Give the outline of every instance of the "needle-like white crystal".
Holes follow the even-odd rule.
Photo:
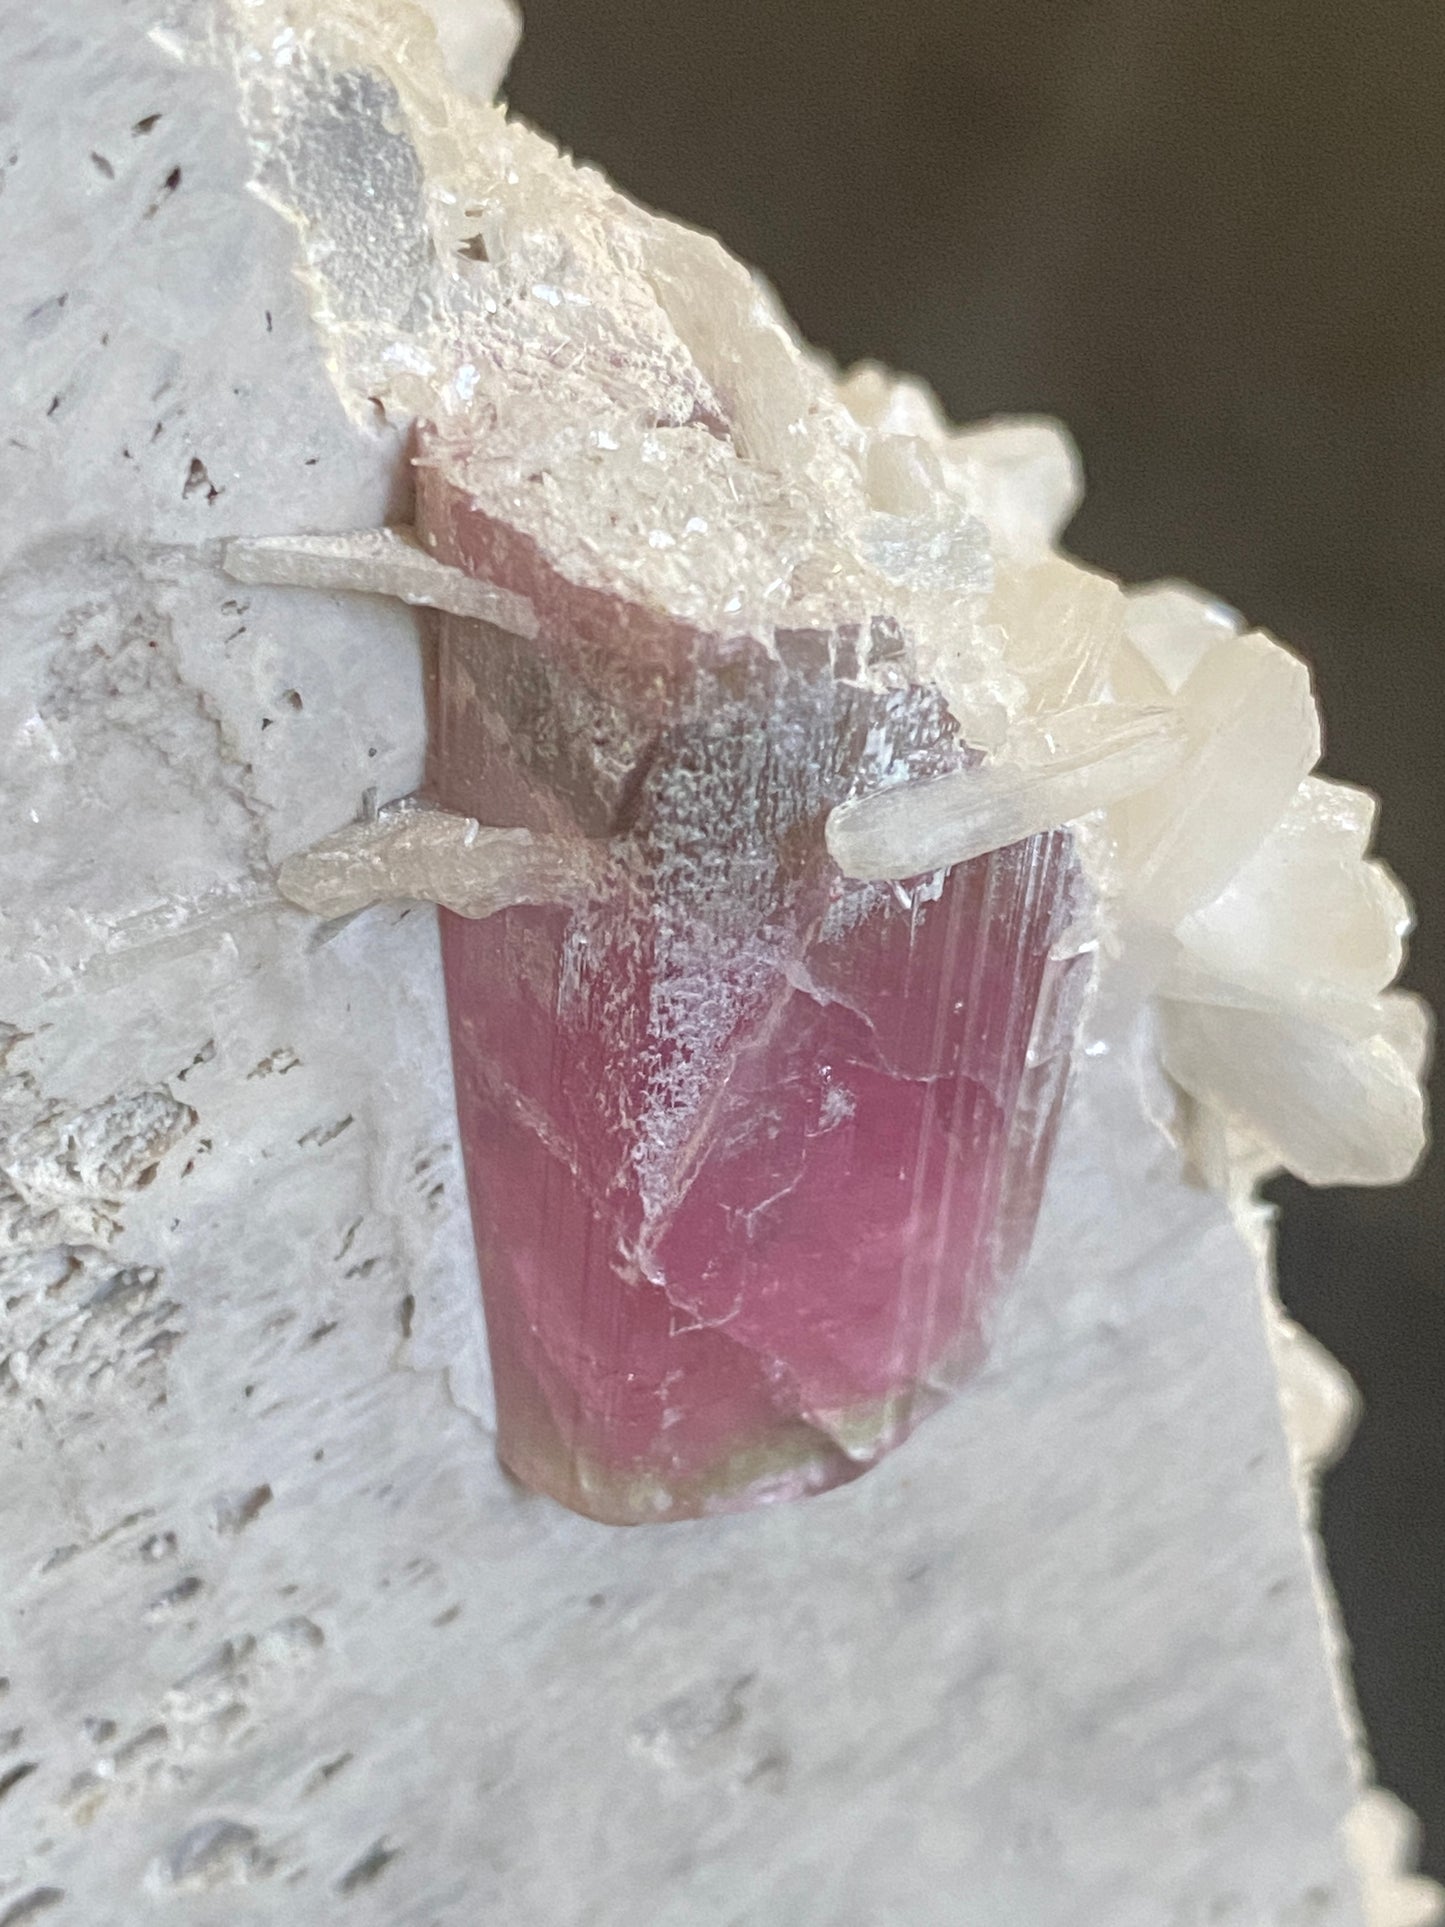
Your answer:
[[[585,896],[594,871],[586,844],[518,829],[485,829],[471,818],[442,810],[402,809],[349,827],[281,864],[278,883],[281,894],[297,906],[322,917],[336,918],[387,900],[410,899],[439,904],[469,919],[485,918],[514,905],[570,901]]]
[[[384,594],[408,603],[484,620],[529,639],[538,632],[535,612],[527,600],[435,560],[408,527],[387,527],[330,535],[288,535],[234,540],[227,545],[223,566],[232,578],[248,583]]]
[[[964,862],[1074,820],[1156,784],[1178,766],[1187,748],[1183,730],[1170,711],[1113,709],[1070,712],[1054,720],[1054,753],[1038,762],[992,764],[886,788],[834,809],[826,831],[829,851],[846,876],[870,880],[915,876]]]

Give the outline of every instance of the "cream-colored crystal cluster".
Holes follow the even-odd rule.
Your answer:
[[[964,857],[1061,820],[1073,821],[1102,904],[1102,941],[1156,996],[1162,1062],[1189,1101],[1187,1127],[1201,1166],[1219,1180],[1283,1165],[1312,1182],[1391,1182],[1408,1174],[1424,1146],[1420,1076],[1427,1047],[1427,1016],[1417,998],[1388,989],[1400,967],[1410,908],[1394,877],[1368,854],[1375,803],[1366,793],[1312,775],[1321,751],[1319,719],[1304,662],[1195,590],[1173,583],[1128,590],[1047,547],[1074,505],[1055,496],[1052,519],[1039,493],[1036,519],[988,517],[995,574],[983,621],[1024,690],[1001,749],[977,772],[879,793],[834,813],[829,843],[850,875],[896,876]],[[845,379],[840,391],[872,432],[933,451],[942,484],[967,497],[969,437],[950,430],[927,391],[866,368]]]
[[[943,690],[977,766],[929,781],[888,783],[833,812],[827,841],[842,872],[856,878],[914,878],[1069,822],[1099,897],[1099,947],[1156,1006],[1160,1057],[1181,1094],[1177,1127],[1201,1172],[1228,1186],[1282,1165],[1315,1182],[1391,1182],[1421,1155],[1427,1022],[1418,1000],[1392,990],[1410,914],[1398,884],[1368,853],[1374,805],[1366,794],[1316,776],[1320,726],[1304,662],[1196,591],[1172,583],[1130,590],[1060,554],[1056,543],[1080,496],[1079,461],[1065,432],[1041,418],[951,428],[927,389],[867,364],[841,376],[798,342],[765,286],[711,238],[642,211],[490,101],[511,46],[507,9],[438,9],[439,22],[391,0],[237,0],[237,48],[264,190],[298,227],[315,309],[347,404],[431,423],[430,447],[483,511],[517,529],[569,582],[700,630],[759,639],[865,616],[864,674],[899,655]],[[250,546],[232,564],[249,578],[374,589],[451,607],[440,569],[399,538]],[[366,207],[342,204],[318,152],[351,130],[371,155]],[[366,858],[376,890],[428,895],[426,874],[377,862],[374,836]],[[500,588],[507,628],[527,634],[530,614]],[[455,573],[454,598],[473,605],[488,589]],[[442,54],[461,64],[463,91],[447,75]]]

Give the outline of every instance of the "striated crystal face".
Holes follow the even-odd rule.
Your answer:
[[[467,618],[442,618],[435,786],[444,809],[590,846],[596,881],[585,904],[519,905],[481,922],[442,916],[459,1108],[493,1347],[503,1457],[522,1478],[576,1508],[617,1523],[695,1515],[823,1489],[854,1477],[909,1432],[975,1359],[990,1298],[1028,1240],[1067,1062],[1071,979],[1088,963],[1066,945],[1076,898],[1072,840],[1054,831],[907,884],[848,882],[829,859],[823,829],[830,808],[881,781],[944,775],[969,761],[936,688],[909,681],[887,631],[781,632],[771,652],[750,639],[731,643],[576,590],[524,555],[505,560],[506,534],[436,472],[423,468],[421,524],[438,557],[531,597],[541,632],[531,641]]]

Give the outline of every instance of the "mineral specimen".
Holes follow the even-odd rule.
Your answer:
[[[484,1282],[504,1460],[527,1481],[602,1519],[637,1522],[740,1507],[850,1479],[903,1437],[978,1358],[991,1302],[1026,1246],[1095,959],[1134,997],[1155,996],[1161,1061],[1181,1093],[1176,1128],[1201,1170],[1233,1188],[1280,1161],[1314,1179],[1384,1181],[1408,1171],[1422,1144],[1420,1014],[1389,992],[1407,916],[1399,890],[1365,855],[1370,821],[1352,793],[1313,778],[1320,733],[1304,664],[1196,593],[1170,585],[1132,594],[1054,552],[1079,487],[1068,439],[1038,420],[950,429],[926,390],[867,365],[840,379],[799,345],[762,286],[712,240],[642,212],[494,106],[447,88],[424,17],[360,0],[325,8],[264,2],[240,9],[262,189],[297,223],[340,394],[360,417],[379,407],[415,426],[416,530],[237,544],[230,565],[248,580],[389,592],[441,612],[433,619],[434,749],[427,804],[352,828],[282,870],[283,891],[325,916],[395,893],[440,901],[458,1104]],[[310,163],[362,121],[406,220],[383,236],[316,186],[345,175]]]
[[[0,1220],[5,1735],[0,1913],[94,1927],[438,1921],[680,1927],[904,1921],[911,1927],[1069,1927],[1230,1919],[1360,1927],[1339,1825],[1356,1793],[1324,1654],[1260,1314],[1257,1249],[1222,1198],[1191,1190],[1157,1121],[1169,1091],[1150,1059],[1162,1004],[1118,1010],[1149,949],[1137,932],[1113,955],[1072,1076],[1033,1262],[990,1336],[990,1369],[878,1471],[819,1502],[646,1534],[599,1528],[500,1479],[455,1124],[436,916],[411,904],[295,911],[274,890],[309,887],[298,853],[335,833],[359,852],[359,896],[469,874],[466,824],[391,805],[422,781],[422,618],[383,597],[237,585],[215,569],[227,537],[346,528],[410,514],[402,438],[361,395],[349,421],[328,382],[342,352],[299,297],[299,233],[248,192],[232,50],[177,59],[177,33],[210,27],[216,0],[10,0],[0,10],[5,250],[0,631],[8,869],[0,903]],[[1223,971],[1348,980],[1365,1002],[1399,941],[1360,854],[1369,812],[1337,790],[1339,840],[1309,845],[1318,920],[1288,890],[1302,846],[1270,834],[1176,960],[1170,1008],[1185,1012]],[[1022,572],[1048,560],[1011,488],[1029,474],[1062,512],[1074,482],[1065,443],[1035,426],[969,432],[969,490]],[[356,130],[336,108],[366,95],[361,50],[333,78],[311,190],[331,181],[376,234],[405,186],[395,105]],[[1150,608],[1061,562],[1056,633],[1093,661],[1121,606],[1173,690],[1224,626],[1206,612],[1160,641]],[[409,546],[400,589],[443,605],[482,586]],[[1302,1405],[1315,1458],[1350,1407],[1317,1357]],[[1371,1922],[1422,1922],[1419,1884],[1386,1877],[1365,1901]],[[1397,1856],[1403,1817],[1372,1795],[1359,1833]],[[1004,615],[1025,669],[1031,628]],[[438,839],[419,875],[410,834]],[[183,492],[195,456],[213,485]]]

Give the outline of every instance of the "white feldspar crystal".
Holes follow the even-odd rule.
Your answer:
[[[1235,1121],[1270,1157],[1313,1182],[1392,1182],[1409,1174],[1426,1131],[1421,1083],[1429,1052],[1430,1020],[1416,998],[1386,991],[1399,969],[1410,918],[1408,902],[1386,867],[1366,857],[1375,812],[1374,799],[1345,785],[1309,778],[1299,788],[1279,822],[1216,898],[1176,926],[1177,946],[1159,979],[1162,1053],[1170,1073],[1196,1101]]]
[[[585,315],[559,234],[616,251],[599,340],[674,303],[723,390],[746,384],[747,444],[776,458],[768,513],[842,459],[849,581],[886,582],[908,539],[961,589],[910,607],[980,750],[1042,744],[1027,681],[989,630],[995,576],[1045,562],[1078,488],[1073,450],[1050,425],[946,431],[924,391],[877,374],[844,382],[856,444],[753,283],[732,267],[711,328],[712,244],[684,236],[666,275],[667,231],[482,106],[397,91],[429,42],[417,15],[336,6],[344,58],[328,67],[302,14],[256,6],[257,46],[233,47],[231,12],[89,0],[14,0],[0,12],[0,63],[10,88],[0,320],[7,369],[0,684],[8,824],[0,956],[0,1440],[7,1463],[0,1610],[6,1767],[0,1919],[129,1927],[158,1909],[179,1927],[355,1922],[361,1927],[752,1926],[1064,1927],[1198,1921],[1364,1927],[1342,1834],[1357,1778],[1334,1704],[1263,1321],[1256,1249],[1227,1202],[1183,1182],[1147,1012],[1104,1024],[1074,1083],[1035,1254],[976,1387],[867,1480],[803,1507],[623,1535],[528,1498],[497,1471],[432,917],[408,906],[318,926],[276,898],[284,860],[421,782],[425,729],[415,616],[390,601],[240,586],[217,566],[224,542],[394,520],[405,440],[366,400],[456,382],[465,370],[378,362],[440,262],[531,318]],[[288,73],[321,85],[316,115],[271,131],[304,170],[312,224],[256,199],[246,132]],[[1402,1876],[1399,1815],[1376,1800],[1359,1814],[1372,1927],[1428,1918],[1423,1886]],[[364,206],[372,307],[344,341],[345,287],[308,315],[296,276],[324,295],[322,213]],[[571,483],[621,465],[651,476],[664,432],[584,398]],[[1121,703],[1147,674],[1181,702],[1212,641],[1171,632],[1111,658]],[[1181,923],[1213,985],[1249,974],[1247,1017],[1284,1011],[1273,961]],[[1364,1003],[1399,907],[1346,883],[1361,932],[1329,952]],[[769,427],[767,397],[795,393],[832,425],[829,448]],[[796,554],[832,565],[839,517],[799,508]],[[1225,884],[1244,890],[1292,805],[1286,796]],[[1385,1006],[1377,1041],[1413,1070],[1420,1040]],[[756,568],[734,587],[753,611],[794,599]],[[448,154],[489,170],[482,201],[447,184]],[[685,566],[645,581],[688,598]],[[934,474],[988,534],[979,548]],[[280,202],[281,148],[259,165]],[[552,505],[586,522],[597,496]]]
[[[1139,915],[1168,926],[1213,900],[1276,825],[1321,752],[1320,731],[1306,665],[1264,635],[1220,636],[1178,691],[1179,717],[1191,740],[1191,755],[1156,790],[1123,806],[1111,826],[1118,846],[1124,898]]]
[[[948,424],[933,393],[923,383],[900,378],[875,363],[862,362],[843,374],[836,392],[854,417],[884,448],[894,438],[931,447],[941,475],[963,499],[973,502],[1002,553],[1025,562],[1048,557],[1083,496],[1082,470],[1077,450],[1059,423],[1043,417],[1002,418],[961,428]]]
[[[1419,1829],[1414,1817],[1394,1795],[1375,1787],[1363,1795],[1349,1821],[1349,1844],[1364,1881],[1365,1927],[1435,1927],[1441,1916],[1441,1888],[1434,1882],[1411,1872],[1418,1850]]]
[[[1408,900],[1385,866],[1367,857],[1377,809],[1373,796],[1345,785],[1310,777],[1300,784],[1281,819],[1219,894],[1176,926],[1182,954],[1166,986],[1181,996],[1330,1007],[1344,1000],[1374,1000],[1398,975],[1411,922]]]
[[[1223,636],[1240,634],[1245,624],[1233,609],[1186,583],[1166,582],[1138,586],[1126,591],[1125,625],[1130,640],[1173,695],[1177,695],[1204,655]]]
[[[1116,582],[1052,552],[1047,559],[1000,567],[986,614],[1025,689],[1024,715],[1032,720],[1077,707],[1114,701],[1147,705],[1166,701],[1169,693],[1148,671],[1125,635],[1126,598]]]
[[[1338,1021],[1317,1015],[1160,1000],[1161,1059],[1172,1077],[1200,1103],[1237,1122],[1279,1163],[1313,1183],[1394,1183],[1410,1175],[1425,1131],[1420,1077],[1426,1050],[1426,1015],[1417,1000],[1399,993],[1340,1013]]]
[[[1280,1385],[1281,1406],[1300,1481],[1308,1501],[1313,1503],[1318,1478],[1336,1462],[1349,1442],[1360,1415],[1361,1402],[1355,1386],[1338,1362],[1303,1328],[1274,1306],[1268,1332]]]
[[[457,87],[481,102],[491,103],[500,89],[521,33],[521,20],[510,0],[428,0],[427,10],[436,27],[438,41],[449,76]]]

